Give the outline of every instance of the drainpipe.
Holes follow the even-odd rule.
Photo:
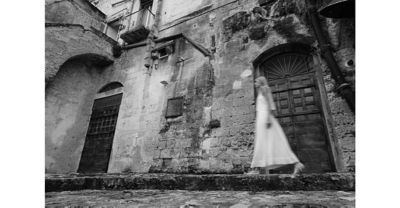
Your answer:
[[[151,57],[151,53],[155,46],[155,39],[157,38],[158,34],[158,27],[160,19],[161,13],[162,4],[162,0],[158,0],[157,3],[157,7],[156,12],[154,16],[154,21],[153,25],[152,25],[148,36],[146,41],[147,47],[145,59],[145,67],[147,68],[149,76],[150,74],[151,76],[152,67],[152,63],[153,61]]]
[[[311,5],[308,10],[308,14],[311,20],[311,23],[315,34],[318,41],[322,56],[325,59],[334,79],[338,86],[336,89],[341,96],[345,99],[353,113],[355,113],[355,95],[350,86],[346,81],[333,55],[332,50],[330,46],[325,37],[321,28],[320,22],[315,5],[315,0],[310,0]]]

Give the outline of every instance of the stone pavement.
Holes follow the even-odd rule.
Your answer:
[[[355,192],[333,191],[276,191],[258,192],[236,191],[196,191],[174,190],[122,190],[118,191],[114,190],[85,190],[81,191],[46,192],[46,207],[130,207],[134,208],[161,207],[194,208],[207,207],[223,208],[227,207],[234,208],[260,207],[277,208],[323,208],[327,207],[332,208],[344,208],[355,207]]]

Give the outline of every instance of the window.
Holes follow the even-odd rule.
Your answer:
[[[166,48],[163,48],[158,51],[159,56],[159,60],[160,59],[167,57],[168,55]]]
[[[174,41],[170,41],[170,42],[165,43],[154,49],[153,52],[154,53],[156,58],[161,59],[167,58],[168,56],[174,52]]]
[[[168,99],[167,105],[166,118],[172,118],[181,116],[183,113],[183,101],[184,101],[183,97],[174,97],[176,98],[172,98]]]

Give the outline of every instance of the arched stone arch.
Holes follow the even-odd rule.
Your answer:
[[[107,172],[110,161],[114,141],[114,137],[116,130],[119,111],[120,106],[123,95],[123,85],[119,82],[114,81],[102,86],[94,98],[91,116],[88,127],[84,145],[79,164],[78,172],[86,173],[89,172]]]
[[[113,63],[112,48],[113,42],[90,30],[86,30],[81,25],[63,24],[46,24],[46,33],[45,56],[46,65],[45,74],[45,78],[46,84],[53,79],[62,65],[68,61],[73,60],[84,60],[98,66],[106,66]]]
[[[305,54],[310,54],[312,51],[312,47],[308,45],[303,43],[296,42],[294,43],[285,43],[268,49],[264,51],[256,57],[253,61],[253,66],[255,67],[263,62],[268,59],[276,55],[289,52],[293,52]]]
[[[105,92],[119,88],[122,88],[123,86],[120,82],[116,81],[112,82],[111,82],[105,85],[99,89],[98,93],[102,93]]]

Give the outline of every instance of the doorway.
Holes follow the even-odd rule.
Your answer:
[[[312,56],[307,53],[284,51],[264,59],[258,66],[258,70],[257,74],[266,77],[269,83],[277,109],[277,118],[283,129],[288,139],[292,149],[299,159],[305,166],[304,173],[317,173],[330,172],[334,171],[334,167],[326,128],[321,103],[320,93],[318,87],[315,72],[313,65]],[[287,166],[271,171],[271,173],[292,173],[293,166]]]
[[[78,170],[79,173],[105,173],[107,172],[113,141],[118,115],[120,105],[122,97],[122,93],[98,99],[97,98],[94,102],[92,110],[92,114],[89,123],[89,127],[86,136],[84,147],[82,153],[80,162]]]

